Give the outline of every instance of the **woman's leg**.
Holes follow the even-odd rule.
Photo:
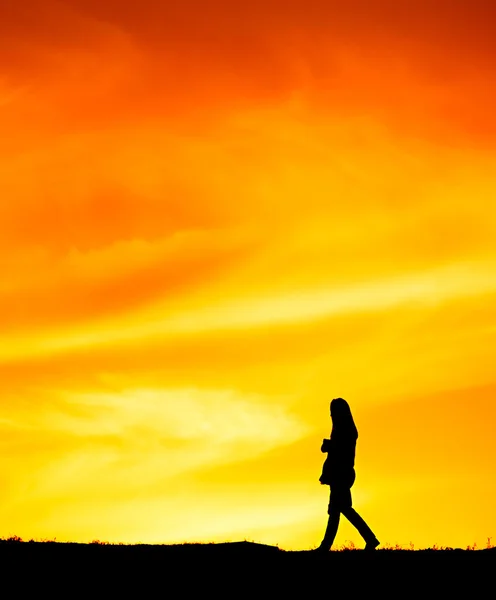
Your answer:
[[[324,537],[319,547],[319,550],[329,551],[333,543],[338,529],[340,518],[340,511],[338,506],[330,501],[329,505],[328,514],[329,514],[328,521]]]
[[[330,498],[328,508],[328,514],[329,516],[327,526],[323,540],[318,550],[330,550],[336,536],[340,520],[340,514],[346,506],[351,506],[351,491],[347,484],[344,484],[340,481],[335,481],[331,486]]]
[[[379,543],[375,535],[370,528],[366,523],[362,517],[358,514],[354,508],[350,505],[351,506],[344,507],[341,511],[343,514],[358,531],[365,541],[369,547],[376,547]]]

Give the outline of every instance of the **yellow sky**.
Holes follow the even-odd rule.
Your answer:
[[[494,347],[496,339],[496,144],[494,48],[490,24],[495,10],[490,2],[364,0],[211,2],[208,14],[198,0],[187,0],[174,10],[161,1],[30,0],[0,8],[0,400],[0,536],[83,541],[161,542],[252,540],[297,550],[318,545],[325,527],[328,489],[318,483],[323,457],[319,444],[330,432],[329,400],[340,395],[349,401],[359,430],[354,504],[384,544],[483,546],[496,532],[493,510],[496,480]],[[335,544],[361,540],[344,521]]]

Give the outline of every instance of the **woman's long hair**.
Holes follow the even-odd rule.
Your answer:
[[[331,401],[330,408],[332,423],[333,425],[331,434],[331,438],[351,438],[355,441],[358,437],[358,431],[354,422],[349,404],[342,398],[336,398]]]

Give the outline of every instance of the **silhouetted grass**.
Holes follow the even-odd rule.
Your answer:
[[[61,585],[61,581],[68,582],[65,597],[75,597],[75,592],[89,594],[93,597],[128,595],[134,589],[139,598],[155,595],[190,598],[199,594],[214,594],[245,598],[247,594],[259,597],[308,597],[314,594],[332,596],[331,592],[347,586],[354,591],[375,589],[388,596],[387,589],[396,596],[414,590],[426,597],[436,588],[444,595],[458,593],[464,581],[471,586],[470,598],[478,587],[492,586],[496,567],[496,550],[488,539],[487,548],[477,549],[475,544],[465,549],[436,546],[429,549],[415,550],[412,543],[405,547],[387,546],[369,553],[356,549],[353,544],[347,543],[336,551],[322,554],[312,551],[285,551],[277,547],[244,541],[227,543],[158,545],[142,544],[117,544],[96,540],[87,544],[41,540],[22,541],[17,535],[0,540],[0,560],[3,576],[18,572],[24,573],[16,584],[36,583],[38,593],[42,588],[51,593]]]

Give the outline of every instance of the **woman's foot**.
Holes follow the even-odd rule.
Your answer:
[[[378,539],[376,538],[374,538],[366,542],[366,544],[364,550],[368,551],[372,551],[375,550],[377,546],[379,546],[380,543]]]

